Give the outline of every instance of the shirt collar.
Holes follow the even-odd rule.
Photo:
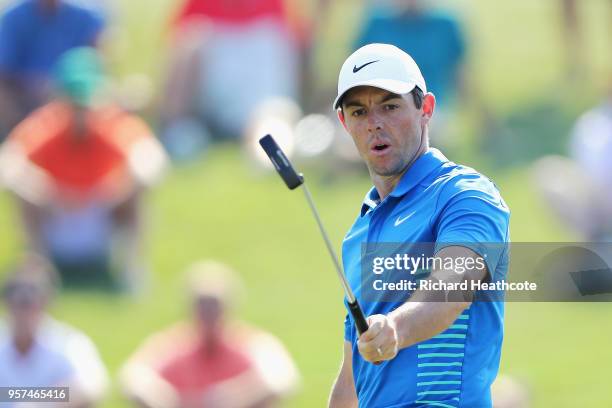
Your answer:
[[[380,202],[380,198],[378,193],[375,187],[372,187],[368,192],[364,198],[361,210],[361,216],[363,216],[370,210],[375,208]]]
[[[437,149],[433,148],[429,148],[422,156],[417,159],[403,176],[392,192],[389,195],[396,198],[404,195],[417,185],[430,173],[448,161],[448,159]],[[365,197],[363,203],[361,211],[361,216],[366,214],[368,210],[373,209],[380,203],[380,197],[375,187],[372,187]]]

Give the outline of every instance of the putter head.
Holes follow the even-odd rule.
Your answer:
[[[302,175],[297,173],[293,168],[290,162],[271,135],[266,135],[259,140],[260,145],[267,155],[273,164],[276,170],[283,180],[289,189],[293,190],[304,183],[304,179]]]

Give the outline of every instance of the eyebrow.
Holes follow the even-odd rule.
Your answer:
[[[394,99],[401,99],[402,97],[401,95],[394,93],[388,92],[382,99],[379,103],[384,103]],[[342,104],[347,108],[350,107],[363,107],[364,105],[359,102],[355,100],[350,100]]]

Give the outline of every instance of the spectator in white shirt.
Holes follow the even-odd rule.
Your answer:
[[[2,289],[2,296],[7,309],[6,321],[0,320],[0,387],[69,387],[70,402],[61,406],[78,407],[86,407],[95,406],[104,395],[108,385],[107,373],[94,344],[85,334],[63,323],[56,321],[46,314],[46,308],[53,296],[57,280],[54,271],[44,259],[35,255],[29,255],[10,274]],[[8,403],[0,406],[13,406]]]
[[[547,156],[538,160],[534,166],[534,175],[536,186],[553,212],[574,232],[583,239],[593,242],[612,242],[612,161],[610,157],[612,153],[612,76],[608,94],[601,103],[581,115],[576,122],[573,129],[569,147],[569,157]]]

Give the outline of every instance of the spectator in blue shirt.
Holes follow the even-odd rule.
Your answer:
[[[393,7],[372,6],[365,24],[356,44],[357,48],[370,43],[388,43],[396,46],[412,56],[427,79],[428,89],[435,94],[438,107],[446,105],[447,101],[451,99],[461,81],[461,69],[465,51],[465,41],[458,22],[450,16],[430,11],[426,9],[421,0],[396,0]]]
[[[105,24],[99,12],[70,0],[19,0],[8,6],[0,18],[0,142],[14,125],[23,119],[29,112],[47,102],[50,98],[52,90],[50,75],[53,67],[63,53],[75,47],[95,45]]]
[[[496,121],[487,105],[481,99],[476,85],[469,82],[469,76],[465,68],[466,42],[460,23],[452,14],[431,10],[424,0],[393,0],[385,3],[373,2],[368,8],[364,24],[356,40],[355,49],[370,43],[385,43],[394,45],[413,57],[427,79],[428,89],[436,95],[436,116],[430,123],[430,138],[436,146],[452,147],[454,139],[453,128],[449,125],[452,118],[454,101],[460,99],[474,108],[486,135],[498,131]]]

